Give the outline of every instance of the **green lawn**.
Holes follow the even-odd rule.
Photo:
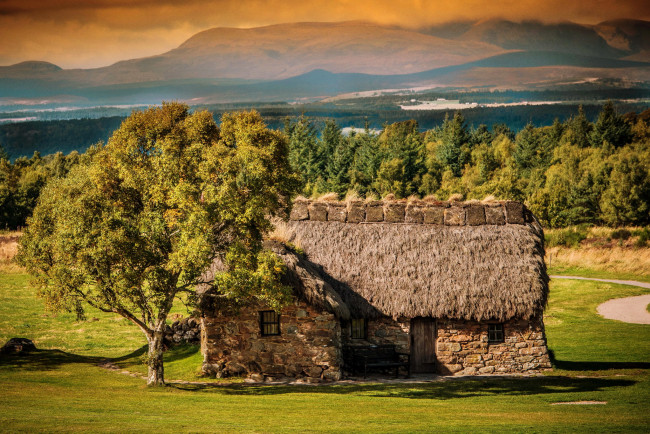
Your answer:
[[[609,298],[648,293],[633,287],[590,282],[561,280],[553,282],[546,321],[549,346],[554,352],[558,369],[546,376],[530,378],[483,378],[468,380],[449,379],[432,383],[343,385],[333,386],[250,386],[243,384],[174,385],[166,388],[147,389],[143,380],[96,367],[98,360],[110,357],[131,371],[145,372],[138,362],[144,340],[139,331],[124,321],[98,312],[90,313],[91,321],[77,323],[71,315],[52,316],[44,312],[42,302],[27,285],[27,276],[20,274],[0,274],[0,341],[16,336],[31,338],[41,350],[30,355],[0,358],[0,431],[100,431],[317,432],[477,432],[647,432],[650,425],[650,325],[636,325],[602,319],[595,312],[596,305]],[[183,346],[167,354],[166,378],[194,379],[201,357],[194,346]],[[606,401],[607,405],[550,405],[568,401]]]

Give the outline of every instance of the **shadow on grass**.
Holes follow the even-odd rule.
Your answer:
[[[547,394],[596,392],[613,388],[628,387],[638,383],[634,380],[614,378],[582,378],[558,376],[544,376],[542,377],[484,377],[475,379],[447,377],[438,381],[415,383],[365,384],[307,385],[302,386],[292,385],[201,384],[170,384],[169,387],[189,392],[207,392],[228,395],[241,395],[264,396],[305,393],[318,394],[360,394],[367,396],[440,400],[502,395],[517,396],[543,395]],[[37,350],[30,353],[0,356],[0,369],[45,371],[57,369],[63,365],[80,364],[96,364],[106,359],[101,357],[81,356],[58,350]],[[563,369],[582,370],[591,369],[648,368],[648,363],[565,362],[555,360],[556,366]],[[171,355],[175,361],[193,355],[196,351],[196,346],[189,345],[177,347]],[[148,347],[144,346],[128,354],[112,361],[118,361],[138,357],[144,353]]]
[[[65,352],[60,350],[34,350],[30,352],[15,354],[0,354],[0,368],[24,370],[31,370],[44,371],[58,369],[61,365],[85,363],[86,364],[97,364],[103,361],[108,360],[115,363],[126,362],[126,365],[137,363],[141,363],[141,357],[147,352],[148,346],[144,345],[130,353],[117,358],[107,359],[106,357],[88,356],[83,356]],[[167,363],[189,357],[195,354],[199,350],[199,346],[186,344],[175,346],[165,357],[165,362]]]
[[[624,369],[650,369],[650,362],[602,362],[580,361],[574,361],[560,360],[556,359],[554,351],[549,349],[549,357],[554,368],[569,371],[600,371]]]
[[[555,368],[568,371],[600,371],[624,369],[650,369],[650,363],[646,362],[586,362],[572,361],[554,360],[554,366]]]
[[[230,395],[279,395],[291,393],[346,394],[360,393],[367,396],[441,400],[487,396],[521,396],[563,393],[596,392],[615,387],[625,387],[634,385],[637,381],[620,379],[552,377],[512,378],[501,378],[484,379],[448,379],[427,383],[375,384],[302,386],[254,385],[215,385],[175,384],[171,387],[187,391],[208,391]]]
[[[57,369],[62,365],[83,363],[88,364],[98,363],[104,358],[89,356],[82,356],[69,353],[59,350],[35,350],[27,353],[11,354],[6,354],[0,355],[0,368],[44,371]]]

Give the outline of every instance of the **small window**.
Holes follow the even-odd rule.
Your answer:
[[[366,339],[366,320],[362,318],[356,319],[351,319],[351,339]]]
[[[504,328],[503,324],[499,323],[500,324],[488,324],[488,343],[500,343],[504,342]]]
[[[272,310],[270,311],[260,311],[260,327],[262,336],[267,336],[280,335],[280,317],[278,313]]]

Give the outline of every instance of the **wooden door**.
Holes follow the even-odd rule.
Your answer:
[[[410,327],[411,355],[410,354],[411,366],[412,373],[434,373],[436,358],[435,354],[436,328],[435,320],[431,318],[418,317],[411,320]]]

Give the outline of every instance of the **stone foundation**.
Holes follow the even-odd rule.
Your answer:
[[[487,323],[482,322],[442,319],[437,322],[437,340],[436,344],[437,366],[438,373],[445,375],[504,374],[519,373],[537,373],[551,368],[550,358],[547,350],[543,324],[540,318],[531,321],[523,320],[512,320],[504,323],[504,343],[488,343]]]
[[[205,313],[201,319],[202,331],[201,347],[204,356],[203,369],[204,374],[217,377],[246,376],[258,381],[271,381],[281,377],[302,378],[309,382],[316,382],[326,380],[339,380],[341,376],[341,327],[333,314],[315,309],[302,302],[296,302],[280,311],[280,336],[261,336],[259,310],[269,310],[260,306],[243,308],[237,312],[222,312],[209,315]]]

